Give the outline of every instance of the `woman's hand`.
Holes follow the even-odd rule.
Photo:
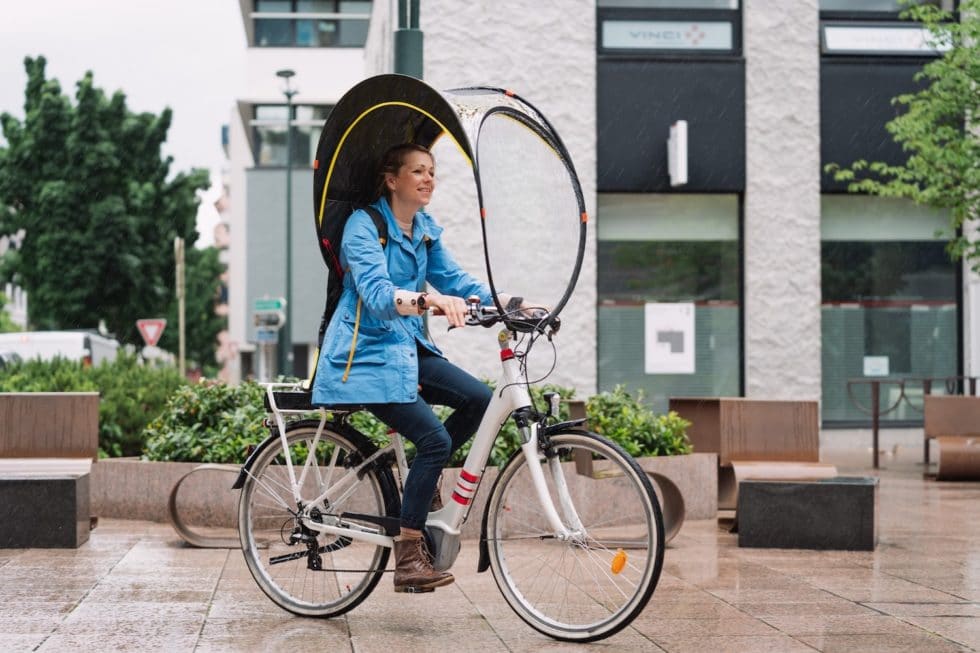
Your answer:
[[[433,308],[445,315],[446,319],[452,327],[462,327],[466,325],[467,305],[462,298],[454,296],[437,294],[429,292],[426,296],[426,306]]]

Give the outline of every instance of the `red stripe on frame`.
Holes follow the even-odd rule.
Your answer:
[[[454,491],[452,495],[452,499],[458,503],[464,506],[468,505],[469,499],[465,497],[461,496],[461,495]]]
[[[465,469],[460,471],[460,477],[464,480],[470,483],[476,483],[480,477],[470,474]]]

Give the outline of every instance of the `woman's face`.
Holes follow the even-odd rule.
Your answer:
[[[435,172],[433,159],[428,153],[413,151],[407,154],[402,165],[399,169],[397,174],[386,174],[386,184],[391,194],[392,200],[401,203],[414,205],[420,208],[427,205],[430,201],[435,187]]]

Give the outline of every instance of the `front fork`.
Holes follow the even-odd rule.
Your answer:
[[[558,456],[549,450],[545,452],[562,515],[559,514],[548,488],[540,458],[539,447],[539,422],[533,422],[521,424],[522,416],[517,414],[518,426],[523,441],[521,446],[532,481],[538,502],[557,539],[564,541],[581,533],[582,525],[573,504]]]

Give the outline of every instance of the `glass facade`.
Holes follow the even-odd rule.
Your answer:
[[[371,0],[256,0],[254,20],[254,45],[261,47],[363,47],[366,41],[372,5]]]
[[[957,283],[957,266],[947,257],[942,230],[948,227],[945,215],[898,200],[857,196],[824,195],[822,202],[822,414],[825,423],[866,421],[868,417],[853,405],[848,395],[848,381],[956,376],[959,357]],[[882,420],[905,420],[922,418],[904,403]],[[884,385],[880,399],[884,408],[898,399],[898,385]],[[870,402],[868,385],[858,383],[851,390],[866,405]],[[921,392],[921,384],[911,383],[909,393]]]
[[[285,166],[287,155],[286,123],[287,105],[256,105],[251,123],[254,160],[257,166]],[[318,105],[293,105],[292,131],[293,137],[292,166],[309,166],[315,156],[318,142],[324,122],[333,107]]]
[[[741,312],[740,303],[741,256],[739,236],[739,199],[734,195],[621,194],[599,194],[598,213],[598,389],[606,391],[622,383],[631,391],[642,390],[647,401],[655,411],[665,411],[670,396],[737,396],[741,394]],[[651,316],[687,306],[693,307],[693,341],[683,347],[692,347],[691,368],[680,372],[656,371],[663,359],[650,350],[661,346],[665,334],[646,322]]]

